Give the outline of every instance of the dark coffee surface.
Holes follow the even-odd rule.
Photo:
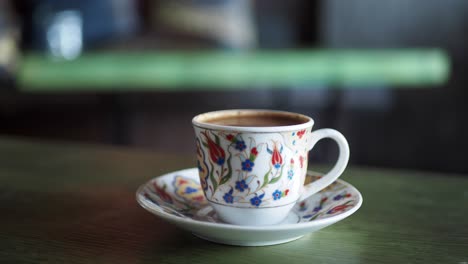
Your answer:
[[[240,115],[219,117],[205,120],[204,122],[212,124],[228,126],[253,127],[262,127],[283,126],[287,126],[300,124],[306,121],[300,118],[296,118],[289,116],[271,114],[267,115],[262,115]]]

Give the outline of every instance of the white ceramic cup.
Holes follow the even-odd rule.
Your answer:
[[[321,129],[311,132],[314,124],[313,119],[307,116],[295,113],[270,110],[225,110],[200,114],[193,118],[192,122],[195,130],[200,181],[206,198],[222,220],[228,223],[239,225],[269,225],[279,223],[285,219],[290,211],[297,202],[303,200],[331,184],[341,175],[347,165],[349,157],[349,146],[344,136],[336,130],[330,129]],[[330,138],[337,142],[339,149],[339,157],[333,168],[319,180],[303,186],[307,170],[308,153],[319,140],[324,138]],[[257,126],[253,125],[245,126],[220,124],[216,120],[222,120],[228,118],[247,118],[253,116],[257,118],[274,119],[286,121],[285,125],[265,126]]]

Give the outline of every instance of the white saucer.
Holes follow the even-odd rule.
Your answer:
[[[199,237],[210,241],[224,244],[246,246],[259,246],[279,244],[291,241],[335,223],[349,216],[358,210],[362,203],[362,196],[356,188],[342,180],[339,180],[320,192],[297,204],[281,224],[266,226],[241,226],[229,224],[220,221],[212,208],[204,198],[202,189],[199,184],[198,169],[192,168],[173,172],[152,179],[137,190],[136,199],[141,206],[150,212],[190,232]],[[312,181],[319,178],[321,174],[309,171],[306,181]]]

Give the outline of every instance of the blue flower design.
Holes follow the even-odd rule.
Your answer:
[[[230,203],[232,204],[234,200],[234,197],[232,195],[233,191],[232,187],[231,190],[224,195],[223,198],[226,203]]]
[[[292,169],[288,171],[288,179],[292,180],[290,179],[292,179],[294,175],[294,171]]]
[[[246,147],[245,142],[242,140],[238,140],[236,143],[235,148],[240,151],[243,151]]]
[[[188,187],[186,187],[185,192],[187,194],[189,194],[194,193],[198,191],[196,188]]]
[[[282,192],[278,190],[276,190],[272,195],[274,200],[279,200],[281,198],[282,194]]]
[[[225,160],[225,159],[221,157],[217,159],[219,160],[216,161],[216,163],[221,166],[224,164]]]
[[[321,210],[323,208],[320,206],[318,206],[314,208],[313,211],[313,212],[317,212]]]
[[[333,198],[336,202],[337,201],[343,198],[343,196],[341,195],[337,195]]]
[[[250,199],[251,204],[257,207],[262,203],[262,198],[263,198],[265,194],[263,194],[259,196],[256,196]]]
[[[279,169],[281,166],[281,164],[279,163],[277,163],[273,166],[277,169]]]
[[[246,184],[245,180],[240,180],[242,181],[236,181],[236,184],[235,189],[240,190],[238,191],[242,192],[246,189],[249,188],[248,184]]]
[[[254,167],[254,161],[253,163],[250,159],[246,159],[245,161],[241,163],[242,166],[242,170],[251,172],[252,170],[253,165]]]

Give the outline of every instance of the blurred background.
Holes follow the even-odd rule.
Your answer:
[[[292,1],[266,0],[99,0],[28,0],[12,1],[0,0],[0,135],[82,143],[107,144],[174,153],[188,154],[194,151],[191,118],[198,113],[213,110],[236,108],[265,108],[299,112],[314,117],[317,128],[329,127],[338,129],[348,138],[352,152],[350,161],[353,165],[386,167],[462,173],[468,173],[468,163],[464,155],[468,148],[467,95],[467,76],[468,0],[398,0],[386,1],[364,0],[342,1],[338,0]],[[329,141],[319,143],[311,156],[312,162],[327,163],[336,159],[336,146]]]

